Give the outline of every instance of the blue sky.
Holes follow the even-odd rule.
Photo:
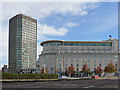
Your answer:
[[[15,15],[19,13],[23,13],[24,14],[32,17],[37,19],[38,28],[37,35],[37,57],[41,52],[42,48],[39,44],[43,41],[50,40],[63,40],[86,41],[96,41],[105,40],[109,39],[109,35],[112,35],[113,38],[118,38],[118,3],[116,2],[86,2],[80,3],[82,2],[74,3],[63,3],[65,2],[59,3],[52,3],[54,2],[46,3],[40,2],[28,3],[23,2],[19,3],[15,2],[14,3],[10,2],[12,3],[2,3],[2,32],[1,30],[2,36],[2,42],[0,45],[1,48],[2,46],[2,53],[1,51],[2,58],[1,56],[2,65],[7,64],[8,62],[8,24],[8,20]]]
[[[89,7],[88,10],[87,9],[88,13],[87,15],[78,15],[74,16],[69,14],[70,15],[64,15],[58,14],[51,16],[48,17],[44,19],[39,20],[37,21],[43,24],[47,24],[49,26],[54,26],[56,28],[64,27],[68,29],[69,29],[69,33],[68,31],[65,36],[46,36],[52,39],[69,40],[85,40],[85,41],[89,40],[89,41],[93,40],[97,41],[95,40],[104,40],[109,38],[109,34],[111,34],[113,38],[118,38],[117,32],[118,30],[117,23],[118,25],[117,19],[118,21],[118,10],[117,3],[107,3],[103,2],[105,3],[99,3],[99,7],[95,8],[96,9],[89,10]],[[73,26],[69,27],[64,25],[70,22],[75,23],[80,25],[76,26],[74,26],[72,27]]]

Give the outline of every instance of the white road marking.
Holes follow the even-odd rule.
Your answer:
[[[93,84],[92,86],[87,86],[82,88],[87,88],[94,87]]]

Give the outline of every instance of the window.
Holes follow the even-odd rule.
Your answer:
[[[76,47],[77,51],[79,48],[80,47]]]
[[[73,60],[70,61],[73,63]]]
[[[106,43],[102,43],[102,46],[106,46]]]
[[[100,50],[99,46],[98,49],[99,50]]]
[[[90,57],[88,54],[88,59]]]
[[[90,51],[87,51],[87,53],[90,53]]]
[[[65,68],[65,71],[67,71],[67,68]]]
[[[83,58],[86,56],[82,55]]]
[[[79,68],[76,68],[77,73],[79,70]]]
[[[83,60],[83,64],[85,61],[86,60]]]
[[[87,47],[88,50],[91,48]]]
[[[103,60],[105,61],[106,64],[107,62],[107,60]]]
[[[65,53],[68,53],[68,51],[65,51]]]
[[[73,55],[70,56],[73,58]]]
[[[70,48],[73,49],[73,47]]]
[[[103,60],[99,60],[99,63],[103,62],[101,61]]]
[[[97,43],[97,46],[101,46],[101,43]]]
[[[76,60],[77,63],[79,63],[79,60]]]
[[[88,65],[90,69],[90,64],[88,64]]]
[[[96,43],[93,43],[92,46],[96,46]]]
[[[79,64],[75,65],[78,67],[79,67]]]
[[[68,43],[64,43],[65,46],[68,46],[70,44]]]
[[[67,63],[65,66],[67,67]]]
[[[76,53],[79,53],[77,50]]]
[[[96,60],[94,60],[94,63],[96,63]]]
[[[95,48],[92,48],[93,51]]]
[[[85,46],[85,43],[80,43],[81,46]]]
[[[115,55],[116,59],[118,56],[119,55]]]
[[[69,43],[70,46],[73,46],[73,43]]]
[[[102,48],[105,50],[106,50],[106,48]]]
[[[119,59],[115,59],[115,62],[119,61],[117,60]]]
[[[108,64],[104,64],[104,68],[106,65]]]
[[[76,57],[79,57],[79,55],[76,55]]]
[[[61,67],[61,64],[59,64],[59,67]]]
[[[68,61],[69,60],[65,60],[67,64]]]
[[[106,55],[103,56],[106,57]]]
[[[60,73],[61,72],[61,68],[59,68]]]
[[[96,64],[94,64],[94,69],[96,66]]]
[[[90,63],[90,60],[88,60],[88,63]]]
[[[79,43],[75,43],[75,46],[79,46]]]
[[[81,50],[84,50],[84,47],[82,47]]]

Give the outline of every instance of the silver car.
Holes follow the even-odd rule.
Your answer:
[[[64,75],[60,76],[62,77],[58,77],[59,80],[65,79],[69,79],[71,78]]]

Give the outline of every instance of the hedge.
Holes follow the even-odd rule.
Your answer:
[[[57,79],[58,77],[58,75],[56,74],[40,74],[26,73],[22,74],[14,73],[2,73],[2,79]]]

